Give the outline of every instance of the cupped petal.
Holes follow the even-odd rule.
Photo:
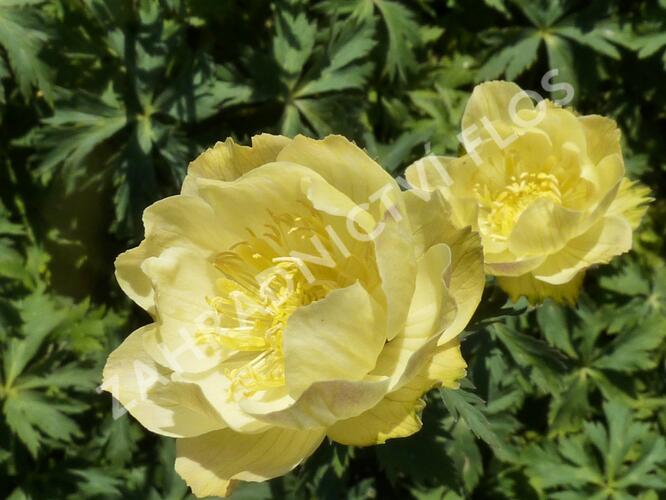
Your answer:
[[[433,191],[442,186],[450,186],[453,184],[462,184],[469,189],[473,184],[473,170],[468,168],[454,168],[459,158],[431,155],[420,159],[409,165],[405,171],[405,177],[411,188],[429,192]]]
[[[408,182],[412,188],[411,192],[423,200],[430,200],[430,192],[437,191],[442,195],[450,207],[450,220],[458,228],[469,226],[476,227],[477,219],[477,200],[475,194],[475,186],[478,181],[479,170],[470,157],[454,158],[435,156],[428,156],[415,162],[407,168],[405,175]],[[407,208],[408,214],[411,209]]]
[[[597,164],[593,166],[586,166],[582,173],[582,178],[592,183],[595,189],[590,198],[589,205],[594,208],[595,214],[603,214],[607,209],[616,196],[625,172],[624,163],[621,156],[613,154],[605,157]]]
[[[466,229],[456,235],[455,239],[449,242],[452,253],[452,270],[448,286],[449,292],[453,297],[455,301],[457,312],[454,319],[448,326],[438,341],[439,345],[446,343],[461,333],[470,321],[480,302],[485,284],[485,276],[483,262],[483,252],[479,237],[468,229]]]
[[[531,304],[537,304],[542,302],[546,299],[550,298],[560,303],[571,305],[575,304],[582,285],[585,272],[581,271],[568,282],[560,285],[553,285],[537,279],[531,274],[527,274],[515,277],[503,276],[498,277],[497,281],[500,287],[510,296],[513,301],[517,301],[521,296],[525,296]]]
[[[586,155],[587,151],[586,139],[583,127],[575,114],[569,110],[561,107],[549,101],[544,101],[541,105],[545,111],[536,125],[536,127],[547,134],[551,142],[554,152],[560,151],[568,143],[572,143],[581,154]]]
[[[547,162],[548,158],[553,154],[553,147],[551,139],[549,135],[543,131],[537,128],[533,128],[520,131],[511,142],[504,147],[497,145],[503,152],[504,158],[510,158],[507,162],[504,178],[502,179],[504,183],[510,183],[513,177],[519,178],[522,173],[535,174],[544,172],[549,173],[550,166]]]
[[[442,334],[455,320],[457,312],[456,303],[447,286],[450,280],[452,255],[450,248],[445,243],[439,243],[430,247],[418,261],[415,292],[410,302],[410,308],[404,330],[401,334],[385,345],[371,375],[390,377],[394,386],[409,366],[419,359],[424,362]]]
[[[308,177],[322,179],[317,173],[305,167],[293,163],[283,162],[273,162],[253,169],[235,181],[227,182],[204,178],[194,178],[198,195],[211,207],[216,218],[215,229],[224,235],[229,244],[217,249],[224,250],[236,243],[247,240],[253,233],[264,234],[267,224],[276,224],[273,215],[291,214],[295,216],[304,214],[307,208],[302,204],[307,201],[302,188],[303,180]]]
[[[250,171],[264,164],[276,161],[279,152],[292,141],[288,137],[266,134],[260,134],[252,138],[252,145],[248,147],[237,144],[230,138],[223,142],[219,142],[199,155],[196,159],[189,164],[188,171],[189,177],[183,187],[183,193],[196,192],[195,184],[190,181],[195,177],[199,177],[224,181],[233,181]]]
[[[423,387],[424,383],[429,388],[436,384],[451,389],[458,389],[460,380],[466,375],[467,364],[462,356],[460,348],[460,341],[457,337],[445,343],[440,343],[434,353],[424,372],[421,372],[418,376],[411,384],[416,384]]]
[[[154,292],[150,280],[141,268],[144,260],[158,255],[165,249],[175,247],[190,248],[204,256],[212,253],[214,248],[221,248],[226,243],[217,227],[215,216],[210,206],[198,197],[190,196],[174,196],[156,202],[145,210],[143,217],[145,229],[145,238],[138,247],[128,250],[117,257],[115,264],[115,275],[120,286],[130,298],[149,313],[154,314]]]
[[[650,195],[650,189],[634,181],[624,178],[621,183],[616,197],[608,208],[607,215],[620,217],[626,219],[634,230],[640,225],[640,222],[648,207],[647,204],[654,200]]]
[[[145,427],[152,432],[173,437],[192,437],[225,427],[225,423],[207,401],[199,387],[192,384],[171,381],[171,371],[156,363],[143,347],[144,337],[155,336],[156,325],[150,324],[135,331],[115,350],[110,354],[103,371],[102,389],[109,392]]]
[[[371,371],[386,340],[384,318],[363,286],[358,282],[346,288],[334,290],[321,300],[297,309],[288,320],[283,335],[283,344],[285,364],[285,380],[291,396],[297,399],[313,383],[329,380],[361,380]]]
[[[408,314],[410,301],[415,289],[416,262],[410,228],[405,219],[398,221],[391,218],[387,213],[382,222],[382,230],[373,240],[377,267],[381,281],[381,287],[384,293],[386,320],[387,340],[392,340],[403,330]]]
[[[457,311],[454,301],[447,291],[451,275],[452,252],[448,245],[441,242],[430,247],[420,259],[417,266],[416,285],[414,294],[411,301],[403,336],[408,338],[427,339],[437,333],[441,333],[451,323]]]
[[[423,426],[419,415],[425,406],[424,400],[420,399],[421,393],[410,388],[404,387],[389,394],[374,407],[358,416],[337,422],[327,429],[327,437],[341,444],[353,446],[368,446],[385,443],[389,439],[411,436]]]
[[[115,277],[120,287],[127,296],[140,307],[150,313],[154,315],[154,292],[150,280],[141,269],[142,262],[150,256],[149,249],[149,243],[144,240],[138,247],[125,251],[118,256],[115,261]]]
[[[539,256],[517,259],[509,250],[501,253],[486,255],[485,259],[485,267],[488,273],[495,276],[519,276],[530,272],[543,263],[547,256]]]
[[[324,438],[325,433],[322,429],[304,430],[294,430],[274,428],[261,433],[253,434],[237,433],[229,429],[224,429],[193,438],[179,439],[176,443],[177,456],[175,467],[177,472],[185,481],[197,497],[216,496],[227,496],[230,492],[231,482],[235,480],[252,481],[263,481],[286,473],[294,468],[314,452]]]
[[[302,190],[313,207],[317,210],[333,216],[353,219],[353,223],[358,226],[358,234],[368,238],[376,228],[377,222],[369,213],[354,202],[350,198],[320,177],[307,176],[302,179],[301,184]],[[357,234],[350,231],[345,226],[345,231],[342,231],[342,239],[346,243]],[[336,233],[341,233],[337,229]]]
[[[386,394],[402,386],[422,371],[435,352],[439,335],[433,335],[407,357],[404,368],[394,371],[391,376],[371,375],[360,381],[326,381],[312,384],[296,402],[290,397],[285,397],[280,401],[262,402],[245,400],[240,402],[241,408],[259,419],[274,425],[295,428],[328,427],[338,421],[355,417],[379,403]],[[387,348],[394,342],[398,341],[401,337],[387,343]]]
[[[513,124],[513,114],[521,110],[534,110],[534,105],[528,94],[517,85],[511,82],[501,81],[489,81],[476,86],[473,91],[464,111],[461,124],[463,131],[472,127],[483,128],[486,123],[498,121]],[[474,134],[463,134],[463,140],[465,148],[468,152],[474,148],[468,136]]]
[[[217,346],[200,342],[197,336],[206,320],[216,313],[206,299],[216,297],[215,283],[222,275],[210,261],[190,249],[178,247],[173,247],[164,251],[157,257],[152,257],[143,262],[142,269],[150,279],[155,292],[157,330],[155,346],[161,355],[155,357],[158,361],[167,363],[168,367],[177,372],[201,372],[217,366],[226,354]]]
[[[584,215],[580,212],[568,209],[547,198],[541,198],[536,200],[521,213],[509,237],[509,250],[519,258],[551,254],[563,248],[571,237],[577,233],[578,225]]]
[[[562,250],[548,257],[543,264],[532,272],[536,279],[554,285],[561,285],[570,281],[581,271],[592,265],[607,263],[614,257],[630,250],[632,245],[632,229],[628,221],[617,217],[609,216],[601,219],[583,234],[569,241]]]
[[[470,320],[480,301],[485,283],[485,277],[483,265],[483,251],[479,237],[468,228],[458,230],[451,222],[450,209],[439,193],[425,199],[415,192],[404,192],[403,198],[412,230],[412,238],[418,253],[439,244],[444,244],[450,249],[451,257],[448,275],[445,284],[449,294],[454,300],[456,313],[446,327],[439,342],[446,342],[460,333]],[[417,274],[416,298],[420,288]]]
[[[172,376],[173,380],[198,386],[211,407],[216,410],[226,427],[237,432],[253,433],[266,431],[270,426],[242,410],[239,405],[231,396],[231,383],[225,372],[225,368],[220,365],[205,372],[193,373],[176,373]]]
[[[598,115],[587,115],[578,117],[578,120],[582,126],[586,141],[587,147],[587,154],[593,164],[596,164],[608,155],[615,155],[622,156],[621,146],[620,141],[621,137],[621,133],[615,121],[609,118]]]
[[[392,381],[387,377],[377,377],[373,379],[358,381],[350,381],[344,380],[317,382],[311,385],[301,396],[297,401],[289,396],[285,396],[279,400],[266,402],[250,400],[244,400],[239,403],[241,408],[258,419],[273,425],[297,429],[318,428],[327,427],[338,421],[356,416],[377,404],[389,391]]]
[[[327,429],[327,435],[333,440],[342,444],[357,446],[366,446],[383,443],[389,439],[408,436],[418,431],[421,427],[420,413],[424,406],[421,396],[435,385],[441,385],[451,388],[457,388],[459,381],[466,373],[466,364],[460,353],[459,341],[456,339],[438,347],[432,351],[427,362],[417,374],[398,389],[389,393],[375,406],[356,417],[337,422]]]
[[[366,152],[344,137],[335,135],[328,136],[322,140],[316,140],[299,135],[278,154],[278,161],[285,161],[299,164],[307,167],[316,172],[357,204],[370,204],[369,210],[378,221],[386,210],[392,206],[399,195],[400,190],[394,179],[374,161],[368,156]]]

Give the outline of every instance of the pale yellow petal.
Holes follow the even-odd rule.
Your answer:
[[[428,156],[417,161],[408,167],[405,173],[407,181],[414,189],[411,193],[423,200],[430,200],[430,192],[437,191],[442,194],[450,209],[450,221],[455,227],[460,228],[467,226],[476,227],[477,211],[478,211],[475,190],[480,170],[469,156],[461,158],[452,158],[436,156]]]
[[[415,289],[415,275],[416,268],[414,250],[411,237],[411,231],[406,219],[397,222],[387,213],[384,218],[381,232],[373,241],[375,249],[375,257],[384,295],[386,318],[387,340],[393,340],[404,328],[409,308],[409,303]]]
[[[439,385],[450,388],[458,388],[459,380],[466,375],[466,364],[460,353],[459,341],[456,339],[431,351],[428,361],[416,375],[398,389],[389,393],[377,405],[356,417],[337,422],[326,430],[330,438],[342,444],[357,446],[367,446],[384,443],[388,439],[410,436],[421,428],[420,413],[424,406],[421,396],[434,386]]]
[[[264,422],[260,421],[253,416],[243,411],[232,397],[232,393],[230,389],[231,383],[225,373],[225,367],[223,365],[204,372],[190,373],[185,372],[174,374],[172,378],[177,381],[181,381],[198,386],[211,406],[217,411],[226,427],[238,432],[254,433],[267,430],[270,426]]]
[[[451,251],[446,244],[440,243],[431,247],[418,261],[415,293],[410,303],[410,308],[404,331],[394,339],[385,345],[371,375],[391,377],[394,386],[411,364],[425,362],[442,334],[455,320],[457,312],[456,304],[447,287],[451,272]]]
[[[485,284],[485,276],[483,262],[483,253],[478,236],[467,229],[457,235],[457,238],[449,243],[452,253],[452,271],[448,288],[456,303],[457,313],[454,320],[447,328],[440,338],[439,344],[445,343],[461,333],[470,321],[480,302]]]
[[[412,229],[412,237],[418,254],[424,249],[442,243],[447,245],[451,252],[451,260],[450,271],[445,283],[449,293],[455,302],[456,313],[444,331],[440,342],[446,342],[461,332],[470,320],[480,301],[485,283],[485,276],[483,266],[483,252],[478,235],[471,232],[469,228],[458,230],[451,221],[450,211],[438,193],[433,193],[432,198],[424,199],[414,192],[405,192],[403,198]],[[418,294],[419,285],[417,284],[416,290]]]
[[[625,172],[623,160],[621,156],[613,154],[605,157],[597,164],[593,166],[589,165],[584,168],[581,174],[582,178],[591,182],[594,187],[594,191],[588,202],[588,206],[594,206],[597,213],[604,213],[616,195]]]
[[[393,178],[374,161],[364,151],[344,137],[335,135],[329,136],[322,140],[316,140],[299,135],[278,154],[278,160],[296,163],[307,167],[318,173],[329,183],[334,186],[357,204],[370,203],[369,210],[378,221],[389,204],[399,196],[399,188]]]
[[[145,259],[159,255],[166,248],[179,247],[189,248],[200,253],[204,256],[212,254],[215,247],[222,248],[225,240],[221,238],[212,208],[199,198],[191,196],[173,196],[156,202],[144,211],[145,238],[139,246],[119,255],[115,263],[117,280],[124,292],[142,308],[154,315],[154,293],[150,280],[140,268]]]
[[[568,282],[561,285],[553,285],[537,279],[531,274],[527,274],[516,277],[498,277],[497,280],[501,288],[510,296],[513,301],[517,301],[521,296],[525,296],[532,304],[538,304],[549,298],[561,303],[566,304],[573,305],[578,297],[585,273],[581,271]]]
[[[502,181],[505,183],[510,182],[511,177],[519,178],[521,173],[540,173],[548,170],[549,168],[546,161],[553,152],[553,144],[549,135],[536,127],[531,129],[521,130],[509,144],[504,147],[500,145],[495,144],[502,152],[503,158],[510,158]]]
[[[291,214],[295,216],[303,214],[305,210],[303,203],[307,201],[302,185],[303,179],[310,177],[320,177],[316,172],[294,163],[274,162],[257,167],[233,182],[225,182],[204,178],[196,178],[197,193],[212,208],[216,218],[215,230],[224,235],[229,244],[219,249],[224,250],[235,243],[248,239],[251,230],[257,234],[264,234],[267,224],[274,224],[271,214]]]
[[[190,249],[175,247],[163,251],[158,257],[152,257],[143,262],[142,269],[151,280],[155,293],[157,329],[157,343],[163,359],[174,371],[202,372],[216,366],[223,358],[224,353],[217,346],[200,342],[197,336],[206,318],[215,314],[207,299],[217,296],[215,282],[222,276],[212,263]]]
[[[128,297],[143,309],[154,315],[154,291],[149,278],[145,275],[141,269],[141,264],[149,255],[147,252],[149,245],[144,239],[138,247],[125,251],[118,256],[115,261],[115,277],[120,287]]]
[[[546,111],[542,116],[536,127],[547,134],[551,142],[554,151],[560,151],[568,143],[572,143],[582,154],[586,154],[587,149],[585,132],[583,126],[574,113],[567,109],[561,108],[548,101],[544,101]]]
[[[628,221],[617,217],[608,216],[601,219],[583,234],[569,241],[562,250],[548,257],[543,264],[531,272],[537,279],[555,285],[561,285],[567,283],[580,271],[592,265],[608,263],[614,257],[630,250],[632,245],[632,230]]]
[[[387,377],[376,377],[372,380],[352,381],[347,380],[318,382],[311,385],[297,401],[287,395],[280,400],[265,402],[250,400],[244,400],[239,403],[243,410],[259,419],[272,425],[297,429],[327,427],[338,421],[356,416],[377,404],[390,390],[392,380]]]
[[[376,228],[377,222],[373,216],[332,185],[326,182],[322,177],[318,176],[304,176],[301,182],[301,189],[314,208],[327,214],[347,219],[347,217],[352,218],[354,223],[358,226],[359,233],[363,235],[371,235]],[[337,228],[336,233],[347,245],[356,233],[351,233],[345,225],[341,228]]]
[[[530,272],[543,263],[547,256],[538,256],[518,259],[509,251],[501,253],[486,255],[485,259],[485,268],[489,274],[497,276],[519,276]]]
[[[217,142],[214,147],[206,150],[190,163],[187,173],[192,177],[200,177],[225,181],[233,181],[255,168],[267,163],[273,162],[277,159],[278,153],[292,141],[288,137],[262,134],[252,138],[252,145],[249,147],[236,144],[231,137],[224,142]],[[188,192],[193,185],[186,181],[183,192]]]
[[[430,247],[418,261],[415,290],[411,302],[403,336],[413,338],[427,339],[437,333],[441,333],[453,320],[457,312],[453,298],[447,292],[451,274],[451,266],[452,256],[451,249],[445,243],[439,243]]]
[[[621,133],[615,121],[609,118],[598,115],[588,115],[577,117],[583,128],[587,145],[587,155],[595,165],[608,155],[615,155],[622,156],[621,145],[620,146]]]
[[[329,380],[361,380],[375,365],[378,356],[386,340],[384,329],[384,319],[375,308],[371,298],[359,282],[349,287],[332,291],[323,299],[296,310],[288,320],[283,336],[286,384],[292,397],[297,398],[313,383]]]
[[[368,446],[385,443],[389,439],[411,436],[423,426],[419,415],[426,404],[417,396],[416,400],[411,389],[400,389],[389,394],[373,408],[356,417],[337,422],[327,429],[327,434],[329,438],[341,444],[353,446]]]
[[[476,86],[473,91],[464,111],[461,125],[463,130],[476,126],[480,131],[484,126],[484,119],[491,123],[496,121],[512,123],[511,111],[530,110],[535,107],[531,99],[517,84],[504,81],[489,81]],[[468,152],[472,149],[469,141],[465,140],[465,146]]]
[[[467,364],[462,356],[460,348],[460,342],[458,338],[454,338],[446,343],[438,346],[431,360],[427,365],[425,373],[420,374],[421,377],[425,377],[425,383],[429,389],[433,385],[440,385],[447,388],[456,389],[459,387],[459,382],[466,374]],[[417,378],[410,384],[424,384],[423,380]]]
[[[434,335],[425,342],[417,338],[419,347],[405,357],[399,369],[392,371],[390,376],[382,375],[372,375],[361,381],[326,381],[312,384],[297,401],[287,396],[281,401],[274,401],[263,403],[255,401],[241,401],[241,407],[259,419],[275,425],[296,428],[327,427],[338,421],[357,416],[376,405],[388,393],[406,384],[425,368],[435,352],[439,335]],[[403,338],[401,336],[386,344],[386,349]]]
[[[520,215],[509,237],[509,250],[518,257],[524,257],[537,256],[556,252],[563,248],[569,239],[576,234],[582,213],[565,208],[546,198],[540,198],[535,201],[527,208]]]
[[[456,178],[454,179],[450,170],[459,158],[430,155],[417,160],[405,169],[405,177],[411,187],[416,189],[431,192],[442,186],[450,186],[455,182],[456,184],[463,183],[470,188],[473,169],[456,169]]]
[[[262,433],[252,434],[241,434],[228,429],[216,431],[197,437],[177,440],[177,455],[175,467],[177,472],[190,487],[197,497],[216,496],[227,496],[230,492],[230,484],[231,480],[262,481],[285,474],[294,468],[315,451],[324,438],[324,431],[319,429],[307,430],[293,430],[274,428]]]
[[[625,218],[634,230],[638,227],[642,218],[646,211],[650,202],[654,200],[650,195],[650,189],[634,181],[624,178],[620,186],[617,196],[613,201],[608,210],[607,215]]]
[[[188,437],[195,436],[225,427],[224,422],[208,402],[197,385],[175,382],[170,379],[171,371],[157,364],[143,348],[143,337],[155,335],[155,324],[150,324],[135,331],[115,350],[110,354],[103,371],[102,389],[108,391],[147,429],[158,434],[175,437]]]

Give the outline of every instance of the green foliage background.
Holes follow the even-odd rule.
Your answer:
[[[620,123],[629,175],[649,185],[656,199],[636,236],[634,252],[590,273],[577,307],[511,305],[491,284],[463,346],[470,368],[463,390],[431,392],[420,434],[364,450],[325,444],[303,467],[268,484],[240,487],[234,498],[389,498],[666,499],[666,279],[664,233],[666,214],[666,2],[662,0],[605,1],[563,0],[280,0],[0,0],[0,498],[186,498],[189,491],[173,471],[174,443],[149,434],[128,416],[113,419],[110,397],[96,393],[105,356],[131,331],[149,320],[120,293],[112,274],[114,256],[142,238],[141,212],[150,202],[177,192],[188,162],[206,147],[230,135],[243,143],[260,131],[318,136],[339,132],[352,138],[396,176],[411,161],[428,152],[457,154],[460,114],[475,82],[502,77],[544,94],[540,78],[551,68],[576,89],[574,105],[580,112],[610,115]]]

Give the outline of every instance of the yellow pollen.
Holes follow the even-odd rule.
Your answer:
[[[557,203],[561,203],[561,195],[557,178],[551,174],[541,173],[523,173],[518,176],[512,176],[508,185],[497,194],[493,196],[487,186],[475,186],[476,193],[482,208],[482,212],[479,224],[482,231],[498,240],[505,240],[509,235],[523,211],[534,201],[541,198],[549,199]]]

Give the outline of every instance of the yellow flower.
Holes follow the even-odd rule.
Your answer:
[[[411,192],[401,192],[393,179],[356,146],[338,135],[319,140],[262,135],[254,137],[252,147],[239,146],[228,140],[205,152],[191,164],[181,194],[155,203],[144,212],[145,238],[139,246],[117,257],[115,274],[124,292],[151,315],[154,322],[133,332],[110,356],[104,370],[104,386],[150,431],[177,438],[176,469],[198,496],[227,495],[235,481],[260,481],[286,473],[313,452],[326,436],[340,443],[362,446],[412,434],[420,428],[421,396],[435,384],[454,388],[466,369],[457,338],[478,305],[484,282],[481,242],[469,229],[455,229],[449,222],[443,199],[438,195],[423,199]]]
[[[563,302],[572,302],[576,298],[586,269],[593,265],[609,262],[612,257],[628,251],[632,244],[632,231],[638,226],[648,200],[648,190],[624,177],[624,166],[620,143],[620,133],[614,121],[598,115],[579,116],[544,99],[536,107],[529,95],[511,82],[493,81],[481,84],[475,88],[464,112],[461,137],[467,154],[459,158],[427,157],[409,167],[406,176],[410,184],[420,190],[440,192],[451,206],[456,227],[470,226],[481,235],[487,273],[497,276],[500,285],[514,300],[523,294],[534,302],[550,297]]]

